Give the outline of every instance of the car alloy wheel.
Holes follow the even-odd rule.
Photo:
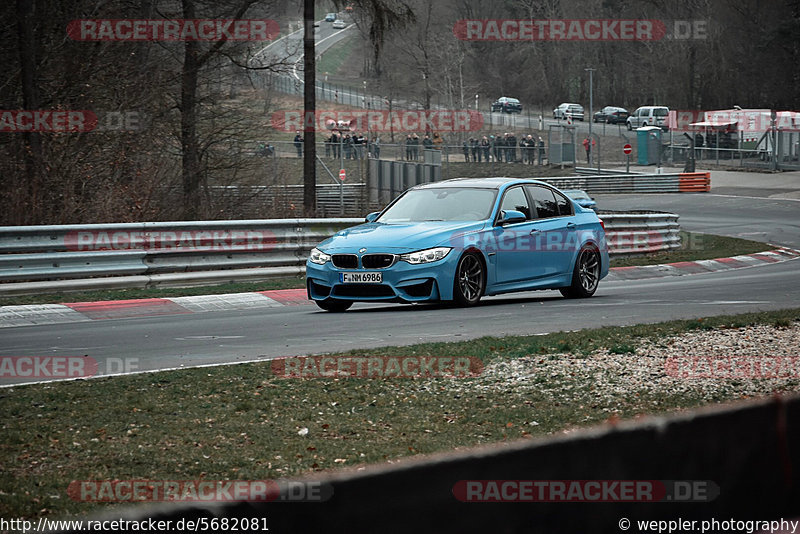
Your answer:
[[[454,282],[454,297],[457,303],[463,306],[472,306],[478,303],[483,293],[485,284],[485,274],[482,262],[475,253],[466,253],[459,261],[456,270],[456,274]]]
[[[584,245],[579,254],[573,272],[572,282],[569,287],[560,289],[561,294],[568,298],[587,298],[592,296],[597,289],[600,278],[600,254],[596,247],[592,245]]]

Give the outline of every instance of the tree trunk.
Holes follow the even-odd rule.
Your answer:
[[[23,109],[30,110],[38,110],[40,103],[36,80],[37,63],[36,63],[34,27],[36,23],[34,10],[35,2],[31,0],[17,0],[16,6],[18,23],[18,34],[21,74]],[[43,153],[40,133],[33,131],[23,133],[24,151],[25,175],[28,188],[26,205],[21,207],[19,222],[33,224],[40,222],[39,217],[42,207],[41,191],[44,176]]]
[[[197,90],[199,71],[199,46],[197,41],[187,40],[185,43],[181,82],[181,102],[180,106],[181,116],[182,177],[184,204],[184,220],[194,220],[200,213],[201,201],[200,188],[201,176],[199,151],[197,137]],[[185,19],[196,19],[193,0],[182,0],[183,8],[183,15]]]
[[[306,217],[313,217],[316,213],[316,178],[315,113],[316,109],[315,102],[315,88],[316,82],[315,67],[314,4],[314,0],[304,0],[304,119],[304,169],[303,173],[304,181],[304,212]]]

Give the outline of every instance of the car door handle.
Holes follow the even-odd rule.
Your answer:
[[[530,231],[530,235],[533,235],[541,233],[542,232],[538,229],[533,229]]]
[[[568,222],[566,226],[568,229],[572,229],[576,228],[576,224],[572,222]]]

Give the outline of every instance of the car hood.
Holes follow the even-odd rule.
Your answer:
[[[327,253],[357,252],[364,247],[370,252],[406,253],[438,246],[457,246],[464,242],[463,235],[483,229],[488,222],[460,221],[453,222],[437,221],[429,222],[397,223],[368,223],[349,228],[338,232],[331,237],[321,242],[317,247]]]

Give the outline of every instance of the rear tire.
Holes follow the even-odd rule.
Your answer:
[[[485,289],[486,279],[486,273],[482,262],[476,253],[467,253],[461,257],[456,267],[453,292],[454,300],[459,306],[468,307],[477,305]]]
[[[344,312],[352,306],[353,302],[349,301],[334,299],[329,299],[325,300],[315,300],[315,303],[322,309],[326,311],[338,313],[339,312]]]
[[[593,245],[584,245],[579,252],[573,271],[572,282],[570,286],[559,290],[564,297],[571,298],[587,298],[592,296],[596,291],[599,283],[601,267],[601,259],[598,249]]]
[[[632,131],[632,124],[631,122],[627,122],[626,125],[627,125],[627,129],[628,131]]]

